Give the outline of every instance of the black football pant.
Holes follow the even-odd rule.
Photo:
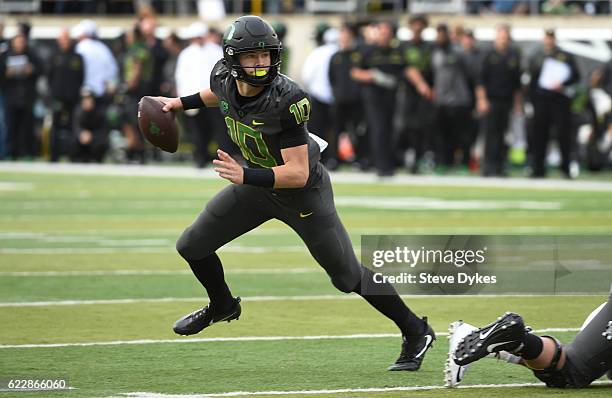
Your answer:
[[[269,189],[247,185],[229,185],[211,199],[192,225],[187,228],[179,239],[176,246],[181,256],[190,262],[208,257],[222,246],[271,219],[279,219],[298,233],[315,259],[326,271],[335,287],[344,292],[351,292],[360,282],[362,276],[363,268],[356,257],[348,234],[337,215],[333,200],[333,194],[329,176],[324,169],[321,181],[313,187],[294,192],[280,192]]]
[[[328,173],[321,165],[317,164],[321,177],[309,187],[301,190],[279,191],[246,185],[229,185],[210,200],[193,224],[186,229],[177,242],[177,250],[189,264],[195,275],[208,292],[212,307],[229,307],[231,294],[224,280],[222,265],[215,251],[225,244],[271,219],[277,219],[288,225],[302,238],[313,257],[326,271],[335,287],[345,293],[354,292],[359,294],[372,306],[385,316],[394,321],[405,336],[414,336],[424,332],[424,323],[403,302],[392,285],[385,283],[378,284],[373,282],[373,272],[362,266],[356,257],[348,234],[338,216],[334,205],[332,187]]]
[[[607,302],[599,312],[576,336],[572,342],[565,347],[569,367],[573,368],[572,376],[577,387],[586,386],[603,375],[608,371],[612,369],[612,337],[608,340],[608,336],[612,336],[612,297],[612,292]]]

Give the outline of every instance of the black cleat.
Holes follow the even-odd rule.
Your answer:
[[[230,322],[231,320],[238,319],[241,314],[240,297],[236,297],[232,306],[229,311],[217,314],[212,312],[208,306],[188,314],[176,321],[173,327],[174,332],[180,335],[192,335],[197,333],[215,323],[225,321]]]
[[[522,346],[522,339],[527,331],[520,315],[508,312],[489,325],[474,331],[465,337],[458,345],[453,358],[456,364],[463,366],[478,360],[492,353],[496,353],[501,351],[514,352]]]
[[[433,342],[436,338],[434,331],[427,322],[427,318],[425,316],[423,320],[426,324],[426,329],[423,334],[415,336],[403,336],[402,351],[395,363],[388,367],[388,371],[415,371],[420,368],[426,352],[433,344]]]

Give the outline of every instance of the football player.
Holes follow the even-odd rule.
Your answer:
[[[189,335],[197,333],[216,322],[236,320],[241,314],[240,297],[234,298],[224,279],[223,266],[215,251],[225,244],[271,219],[278,219],[293,229],[301,238],[314,258],[327,272],[333,285],[342,292],[359,294],[376,309],[396,323],[403,335],[402,352],[389,370],[418,370],[426,353],[436,336],[425,318],[420,319],[406,306],[390,284],[374,284],[372,271],[362,266],[356,257],[348,234],[337,215],[329,175],[320,162],[320,148],[306,129],[311,107],[307,94],[291,79],[278,73],[282,47],[277,35],[267,22],[256,16],[244,16],[237,19],[225,32],[223,40],[223,57],[212,70],[210,88],[190,96],[178,98],[161,98],[165,102],[164,111],[183,110],[206,107],[219,107],[231,138],[240,148],[248,167],[243,167],[222,150],[217,151],[218,159],[213,161],[215,172],[232,183],[210,200],[191,226],[185,230],[176,245],[179,253],[189,264],[196,277],[206,290],[210,301],[209,305],[184,316],[174,324],[176,334]]]
[[[612,379],[612,291],[609,299],[590,314],[579,332],[571,343],[563,345],[553,336],[538,336],[532,333],[526,328],[520,315],[513,313],[507,313],[492,323],[479,329],[467,324],[453,324],[452,328],[462,327],[454,330],[449,353],[449,359],[445,372],[445,381],[447,386],[454,387],[462,380],[468,365],[482,358],[499,354],[508,362],[522,365],[532,370],[535,376],[549,387],[564,388],[584,388],[605,374]]]

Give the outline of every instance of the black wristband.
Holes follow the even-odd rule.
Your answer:
[[[273,188],[275,180],[274,170],[267,168],[251,168],[243,167],[244,172],[243,177],[243,183],[250,185],[263,187],[268,188]]]
[[[201,108],[205,108],[206,106],[200,95],[199,91],[198,93],[192,95],[181,97],[180,98],[184,110],[196,109]]]

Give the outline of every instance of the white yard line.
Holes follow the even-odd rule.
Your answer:
[[[96,305],[117,305],[130,304],[153,303],[205,302],[209,299],[204,296],[200,297],[172,297],[150,298],[112,299],[95,299],[87,300],[83,299],[69,300],[32,301],[6,302],[0,302],[0,308],[46,307],[51,306]],[[361,298],[358,294],[342,295],[328,294],[330,295],[306,295],[284,296],[250,296],[242,297],[242,301],[249,302],[276,301],[311,301],[334,300],[357,300]],[[468,295],[454,296],[455,299],[468,298],[481,298],[538,297],[585,297],[598,296],[600,295],[582,294],[560,294],[556,295],[540,294],[508,294],[502,295],[498,294]],[[412,300],[445,297],[440,295],[424,295],[401,295],[402,298]]]
[[[331,389],[314,390],[262,391],[239,391],[220,393],[196,394],[167,394],[147,392],[138,392],[122,393],[121,396],[131,398],[213,398],[232,397],[255,396],[294,395],[313,395],[334,394],[357,393],[399,392],[438,390],[446,389],[447,387],[439,385],[432,385],[428,386],[379,387],[367,388],[353,388]],[[544,384],[540,383],[516,383],[512,384],[488,384],[462,385],[455,389],[500,389],[530,387],[538,387],[545,388]],[[597,381],[592,384],[607,386],[612,386],[612,382]]]
[[[80,254],[89,253],[96,254],[119,253],[176,253],[175,245],[172,246],[162,247],[113,247],[91,248],[58,247],[50,248],[14,248],[8,247],[0,248],[0,254]],[[251,246],[231,245],[218,250],[221,252],[234,253],[262,253],[285,252],[307,252],[306,246],[283,246],[271,247]]]
[[[27,271],[5,272],[0,272],[0,277],[54,277],[107,276],[126,276],[161,275],[193,275],[192,271],[188,270],[133,270],[127,269],[125,270],[97,270],[81,271],[77,270],[71,271]],[[276,268],[250,269],[228,269],[223,272],[227,275],[230,274],[292,274],[315,273],[320,273],[321,271],[318,267],[314,267],[308,268],[304,267],[298,268],[284,268],[280,267]]]
[[[322,340],[382,338],[400,337],[400,334],[386,333],[380,333],[376,334],[326,335],[296,336],[254,336],[232,337],[192,338],[162,339],[121,340],[113,341],[70,343],[25,344],[6,344],[0,345],[0,349],[29,348],[51,348],[74,347],[105,346],[130,345],[192,343],[234,342],[276,341],[307,340]],[[575,332],[579,330],[578,328],[548,328],[533,331],[536,333],[561,332]],[[446,332],[435,333],[439,336],[448,336]]]
[[[176,302],[199,302],[203,303],[208,300],[207,297],[192,297],[186,298],[176,297],[154,298],[122,299],[81,300],[38,301],[26,302],[0,302],[0,308],[14,307],[38,307],[55,306],[78,305],[132,304],[139,303],[153,303]],[[253,302],[270,301],[306,301],[329,300],[337,300],[356,299],[361,296],[355,295],[315,295],[305,296],[260,296],[242,297],[243,301]]]
[[[498,188],[507,189],[590,191],[612,192],[612,183],[605,181],[592,181],[549,179],[536,181],[525,178],[492,178],[452,176],[445,177],[437,176],[423,176],[401,175],[382,179],[377,177],[374,173],[354,172],[332,172],[333,183],[365,184],[410,185]],[[169,178],[188,178],[204,180],[219,180],[217,174],[211,169],[197,169],[189,167],[163,166],[111,165],[94,165],[52,164],[41,162],[0,162],[0,172],[15,172],[49,174],[91,175],[156,177]]]

